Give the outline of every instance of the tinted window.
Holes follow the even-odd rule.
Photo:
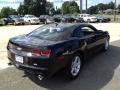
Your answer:
[[[81,31],[86,32],[94,32],[94,30],[92,28],[88,27],[83,27],[82,26]]]
[[[71,34],[69,30],[67,29],[69,28],[60,29],[62,28],[52,27],[42,26],[44,27],[41,27],[37,29],[29,34],[27,35],[30,37],[36,37],[41,39],[52,40],[63,40],[69,38]]]
[[[88,35],[93,34],[98,30],[92,26],[84,26],[82,27],[81,28],[81,33],[82,31],[84,35]]]

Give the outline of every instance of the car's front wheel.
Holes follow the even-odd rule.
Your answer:
[[[75,54],[72,60],[71,60],[67,68],[67,72],[66,70],[67,76],[65,76],[69,79],[74,79],[79,75],[81,68],[82,63],[80,55],[76,54],[76,56]]]

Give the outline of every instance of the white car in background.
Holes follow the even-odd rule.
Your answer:
[[[32,24],[39,24],[40,22],[39,18],[35,17],[37,16],[31,15],[25,15],[23,18],[25,23]]]
[[[97,22],[97,18],[94,16],[89,15],[91,14],[79,14],[79,17],[83,18],[84,21],[89,23],[90,22]]]

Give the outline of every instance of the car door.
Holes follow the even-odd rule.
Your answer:
[[[86,48],[87,51],[91,53],[92,52],[98,49],[97,47],[103,42],[98,42],[102,39],[99,37],[101,37],[99,33],[98,35],[97,29],[93,28],[95,27],[89,26],[81,26],[81,29],[80,27],[82,34],[83,32],[84,37],[83,37],[87,45]]]

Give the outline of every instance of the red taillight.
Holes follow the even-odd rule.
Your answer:
[[[33,52],[31,53],[36,54],[41,54],[41,50],[35,49],[31,51]]]
[[[34,54],[37,54],[46,56],[50,56],[51,49],[50,51],[49,49],[43,50],[36,49],[32,50],[33,55]]]
[[[41,53],[43,55],[49,55],[50,54],[50,50],[42,50]]]

